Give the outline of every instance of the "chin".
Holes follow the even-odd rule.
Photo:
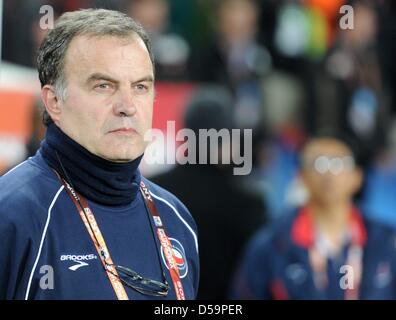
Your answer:
[[[141,156],[144,152],[144,146],[138,143],[124,143],[120,144],[109,142],[101,145],[99,150],[102,158],[114,162],[129,162]]]
[[[107,159],[114,162],[129,162],[134,160],[144,153],[143,152],[143,151],[139,153],[135,152],[125,153],[119,153],[107,154],[109,155],[105,158]]]

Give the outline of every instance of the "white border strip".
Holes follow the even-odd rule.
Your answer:
[[[41,240],[38,253],[30,275],[27,287],[25,298],[25,300],[28,300],[29,293],[32,280],[38,261],[40,257],[42,248],[46,234],[47,230],[50,220],[52,207],[53,207],[59,195],[64,188],[63,184],[54,197],[48,210],[48,214],[46,223],[43,232],[41,239]]]
[[[179,213],[175,208],[175,207],[171,205],[168,201],[154,194],[150,191],[150,194],[155,198],[163,202],[169,206],[176,214],[181,221],[182,221],[192,234],[194,239],[197,252],[198,252],[198,243],[197,236],[193,230],[189,225],[182,217]]]
[[[3,31],[2,27],[3,23],[3,9],[4,3],[3,5],[3,0],[0,0],[0,66],[1,68],[2,54],[2,35]]]

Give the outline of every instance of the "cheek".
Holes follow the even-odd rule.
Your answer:
[[[304,184],[307,188],[313,188],[320,183],[320,178],[316,173],[312,173],[310,172],[302,175],[301,178]]]
[[[153,127],[152,126],[153,114],[152,110],[148,112],[146,120],[146,126],[149,128]]]
[[[143,106],[141,113],[142,125],[145,129],[147,129],[151,128],[152,124],[153,114],[153,100],[146,102]]]
[[[357,192],[360,187],[360,181],[356,176],[352,175],[346,175],[342,182],[345,186],[345,188],[348,192],[352,193]]]
[[[101,133],[102,127],[104,123],[105,117],[105,112],[106,108],[97,107],[97,103],[96,103],[90,99],[80,99],[77,97],[75,97],[68,102],[68,108],[67,112],[69,113],[68,117],[69,119],[68,121],[70,125],[76,127],[86,135],[91,135],[94,137]]]

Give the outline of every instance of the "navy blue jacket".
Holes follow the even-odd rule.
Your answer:
[[[332,299],[336,300],[345,298],[345,291],[339,283],[346,274],[341,268],[346,262],[347,244],[338,259],[327,259],[328,286],[323,290],[317,290],[314,284],[312,268],[309,262],[308,249],[295,241],[292,231],[297,219],[297,214],[292,214],[281,218],[268,228],[261,229],[251,240],[242,259],[232,287],[231,297],[235,299],[294,299],[311,300]],[[396,235],[392,230],[375,222],[362,218],[367,238],[363,251],[362,265],[363,271],[361,282],[359,299],[396,299]]]
[[[94,245],[74,204],[62,185],[39,152],[0,178],[0,299],[116,299],[115,293],[100,261]],[[160,281],[162,280],[160,263],[163,264],[170,290],[166,299],[176,299],[174,288],[162,254],[159,259],[154,241],[158,241],[157,237],[153,238],[146,210],[141,192],[129,205],[118,207],[105,206],[88,201],[103,235],[114,263],[130,268],[145,277]],[[185,293],[187,299],[195,299],[198,287],[199,268],[196,224],[187,209],[175,196],[146,179],[142,178],[152,194],[169,238],[176,253],[179,270]],[[164,299],[140,294],[128,287],[124,287],[130,299]]]

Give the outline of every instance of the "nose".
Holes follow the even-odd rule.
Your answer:
[[[113,103],[113,108],[115,115],[122,117],[126,117],[133,116],[136,112],[137,110],[134,101],[133,94],[127,90],[123,91],[120,90],[117,99],[118,100]]]

